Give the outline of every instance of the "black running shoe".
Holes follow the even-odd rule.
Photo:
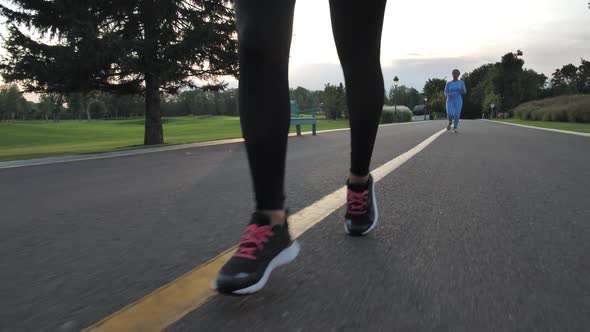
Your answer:
[[[372,176],[370,175],[367,184],[353,184],[347,181],[347,210],[345,216],[345,230],[348,234],[357,236],[366,234],[372,230],[378,223],[378,212],[374,189],[374,182]]]
[[[221,269],[213,287],[219,292],[226,294],[249,294],[257,292],[266,284],[273,269],[293,261],[299,253],[300,247],[296,241],[292,241],[288,229],[288,224],[278,225],[271,228],[270,219],[266,214],[255,212],[240,243],[237,251],[232,257]]]

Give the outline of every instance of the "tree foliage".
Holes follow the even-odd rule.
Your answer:
[[[31,105],[26,101],[17,85],[13,84],[4,86],[0,86],[0,121],[13,120],[17,118],[25,119],[31,111]]]
[[[410,88],[404,85],[400,85],[396,90],[393,86],[390,89],[388,98],[386,98],[386,105],[394,105],[395,103],[406,106],[410,109],[414,109],[415,106],[423,104],[423,98],[419,91],[414,88]]]
[[[326,84],[324,90],[319,94],[323,113],[325,114],[326,118],[334,120],[344,118],[348,118],[348,112],[346,100],[346,91],[343,84],[341,83],[338,85]]]
[[[546,94],[545,88],[547,77],[543,74],[538,73],[531,69],[524,68],[523,52],[519,50],[515,52],[510,52],[504,55],[499,62],[482,65],[471,72],[466,73],[461,77],[467,88],[467,94],[463,97],[464,103],[462,115],[467,118],[475,118],[481,116],[482,112],[486,113],[490,112],[490,104],[495,103],[495,111],[509,111],[521,103],[524,102],[544,97]]]
[[[590,93],[590,62],[583,59],[581,59],[581,64],[577,67],[572,64],[568,64],[559,69],[556,69],[552,76],[551,83],[554,91],[554,95],[558,95],[580,93]]]
[[[424,86],[423,91],[424,95],[430,100],[435,97],[438,93],[439,92],[444,92],[445,87],[447,82],[446,79],[432,78],[433,79],[428,79]]]

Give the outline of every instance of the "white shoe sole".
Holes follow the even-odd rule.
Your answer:
[[[300,250],[300,246],[297,241],[293,241],[290,246],[286,248],[282,251],[272,260],[267,267],[261,279],[256,283],[246,288],[241,289],[233,291],[232,293],[240,295],[251,294],[257,292],[265,286],[269,278],[272,271],[276,268],[289,263],[293,261],[297,257]]]
[[[374,187],[375,184],[373,180],[371,188],[372,198],[372,200],[374,212],[374,220],[372,224],[367,230],[362,233],[361,234],[361,235],[365,235],[369,233],[371,231],[377,226],[379,218],[379,215],[377,205],[375,192]],[[344,227],[346,233],[350,235],[350,232],[347,227],[349,220],[345,220]]]

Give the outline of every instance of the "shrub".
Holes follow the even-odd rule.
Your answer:
[[[384,107],[381,118],[381,123],[409,122],[412,121],[413,114],[408,107],[402,106],[397,106],[397,112],[394,107],[386,106],[388,107]]]
[[[523,103],[514,109],[514,116],[522,120],[546,121],[573,122],[579,122],[590,123],[590,95],[568,95]]]

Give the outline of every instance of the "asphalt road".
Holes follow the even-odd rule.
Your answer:
[[[336,212],[301,237],[302,253],[296,262],[275,272],[266,290],[249,298],[216,297],[169,328],[174,331],[590,331],[590,138],[476,121],[464,121],[459,135],[447,133],[376,185],[381,213],[381,224],[368,238],[346,238],[340,222],[344,211]],[[0,170],[0,331],[73,331],[89,325],[158,288],[237,243],[253,206],[249,176],[242,143],[141,155]],[[342,186],[347,175],[349,134],[345,131],[290,138],[287,175],[288,205],[294,213]],[[383,164],[420,143],[445,125],[440,121],[381,128],[374,155],[373,168]]]

